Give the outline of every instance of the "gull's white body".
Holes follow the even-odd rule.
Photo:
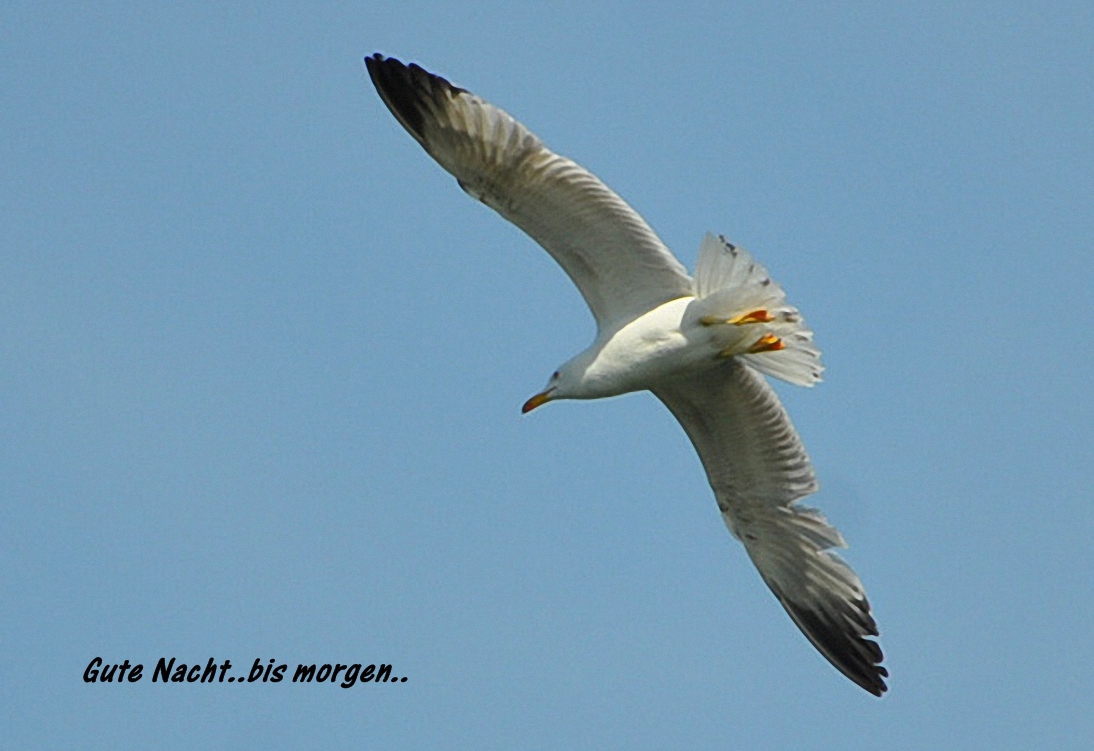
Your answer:
[[[720,349],[715,342],[714,332],[699,323],[693,308],[694,297],[689,296],[666,302],[605,337],[601,336],[591,347],[573,358],[560,368],[560,379],[568,388],[559,388],[554,398],[596,399],[649,389],[651,385],[671,378],[682,369],[694,369],[712,366]],[[561,373],[568,376],[563,382]]]
[[[555,399],[595,399],[646,389],[654,393],[678,419],[700,456],[726,525],[742,543],[765,581],[801,630],[829,661],[855,683],[879,697],[886,689],[880,647],[866,637],[878,635],[859,577],[829,548],[845,546],[840,534],[817,511],[796,504],[818,488],[812,464],[783,407],[761,372],[807,387],[821,379],[820,355],[798,311],[787,303],[783,291],[748,253],[722,238],[704,237],[694,280],[643,219],[629,205],[583,167],[547,149],[537,137],[501,109],[425,70],[377,55],[365,59],[371,77],[383,101],[408,132],[473,196],[525,231],[551,254],[576,284],[597,320],[598,335],[593,345],[558,368],[543,391],[525,404],[525,412]]]

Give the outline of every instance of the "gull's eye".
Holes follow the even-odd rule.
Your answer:
[[[560,371],[556,370],[552,375],[552,380],[558,380],[560,377]]]

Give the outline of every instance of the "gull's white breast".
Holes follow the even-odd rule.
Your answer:
[[[617,331],[598,341],[589,351],[591,361],[586,369],[584,381],[587,387],[594,389],[596,398],[652,388],[679,375],[693,374],[718,365],[717,355],[720,350],[714,330],[700,324],[693,296],[686,296],[664,303],[627,324]]]

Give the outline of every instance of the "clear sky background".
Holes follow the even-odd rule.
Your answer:
[[[0,739],[6,748],[412,748],[1085,749],[1094,747],[1094,399],[1094,7],[1089,3],[778,4],[344,3],[52,4],[7,0],[0,8]],[[815,329],[828,369],[819,388],[778,387],[817,467],[823,490],[812,499],[846,535],[881,628],[892,691],[879,701],[841,677],[800,635],[722,524],[695,453],[667,411],[648,394],[518,412],[558,365],[592,340],[593,320],[564,274],[532,241],[462,193],[395,122],[369,84],[361,58],[375,51],[418,62],[510,111],[557,150],[588,166],[635,206],[690,268],[703,232],[723,232],[765,263]],[[237,673],[254,662],[391,663],[405,684],[151,684],[157,658],[231,660]],[[144,663],[141,683],[86,685],[80,675],[91,658]]]

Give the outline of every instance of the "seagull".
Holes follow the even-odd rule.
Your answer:
[[[702,239],[694,280],[637,211],[585,168],[547,148],[531,131],[500,108],[420,67],[375,53],[364,61],[380,98],[403,127],[472,196],[521,229],[548,252],[576,285],[597,322],[594,344],[559,367],[542,390],[523,404],[524,414],[553,400],[602,398],[650,390],[678,420],[699,455],[726,527],[742,544],[766,584],[813,646],[852,682],[878,697],[887,690],[882,650],[872,638],[879,635],[861,580],[832,549],[847,544],[820,512],[797,502],[818,489],[814,468],[782,404],[763,374],[808,387],[821,378],[820,353],[798,310],[787,302],[784,291],[746,250],[710,233]]]

